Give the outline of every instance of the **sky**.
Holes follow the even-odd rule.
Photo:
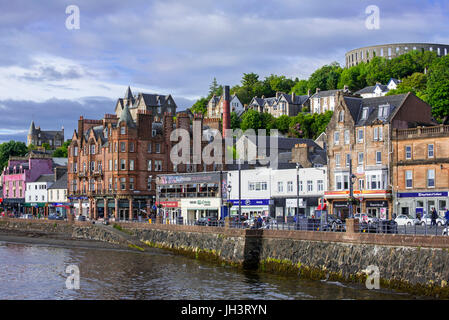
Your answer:
[[[198,97],[207,96],[210,85],[215,76],[219,84],[232,86],[240,83],[243,73],[256,72],[262,79],[271,74],[284,75],[290,78],[305,79],[319,67],[337,61],[343,66],[345,52],[360,47],[380,44],[410,42],[449,43],[449,0],[430,1],[418,0],[281,0],[277,1],[241,0],[208,1],[204,0],[174,1],[131,0],[127,1],[105,0],[39,0],[0,0],[0,143],[11,140],[26,141],[26,135],[32,120],[44,130],[59,130],[63,125],[66,139],[71,138],[79,117],[101,119],[105,113],[113,113],[116,100],[124,95],[128,84],[134,92],[172,94],[180,110],[190,107]],[[379,8],[379,29],[368,29],[365,23],[370,14],[365,9],[373,4]],[[79,10],[79,28],[67,28],[67,19],[73,25],[73,11],[66,12],[67,6],[76,6]]]

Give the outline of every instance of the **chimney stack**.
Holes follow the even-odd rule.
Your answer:
[[[310,97],[311,95],[311,91],[309,88],[307,91],[307,96]]]
[[[320,88],[316,88],[316,93],[318,94],[320,92]]]
[[[230,87],[228,86],[224,86],[224,90],[223,95],[224,95],[223,104],[223,114],[222,131],[222,135],[224,139],[226,131],[226,130],[231,128],[230,125],[230,93],[229,95]]]

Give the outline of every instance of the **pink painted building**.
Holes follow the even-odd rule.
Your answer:
[[[25,201],[26,182],[35,182],[42,174],[53,174],[53,161],[51,157],[47,155],[40,155],[32,154],[26,157],[11,157],[8,162],[8,164],[4,169],[2,173],[3,199],[3,204],[6,209],[18,212],[23,212],[23,208]]]

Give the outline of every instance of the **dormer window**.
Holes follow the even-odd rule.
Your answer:
[[[386,104],[388,105],[383,105],[379,106],[378,113],[378,118],[384,118],[388,117],[389,113],[390,105]]]
[[[366,106],[364,109],[363,107],[361,120],[366,120],[368,117],[368,109]]]

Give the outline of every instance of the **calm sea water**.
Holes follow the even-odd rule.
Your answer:
[[[349,285],[333,282],[303,280],[292,276],[286,277],[254,272],[242,272],[230,267],[223,267],[172,254],[159,249],[153,249],[145,253],[115,250],[75,248],[0,242],[0,299],[174,299],[178,300],[189,299],[312,299],[409,299],[415,297],[405,294],[401,294],[386,290],[372,291],[358,285]],[[70,265],[78,265],[80,272],[80,290],[66,290],[66,268]]]

